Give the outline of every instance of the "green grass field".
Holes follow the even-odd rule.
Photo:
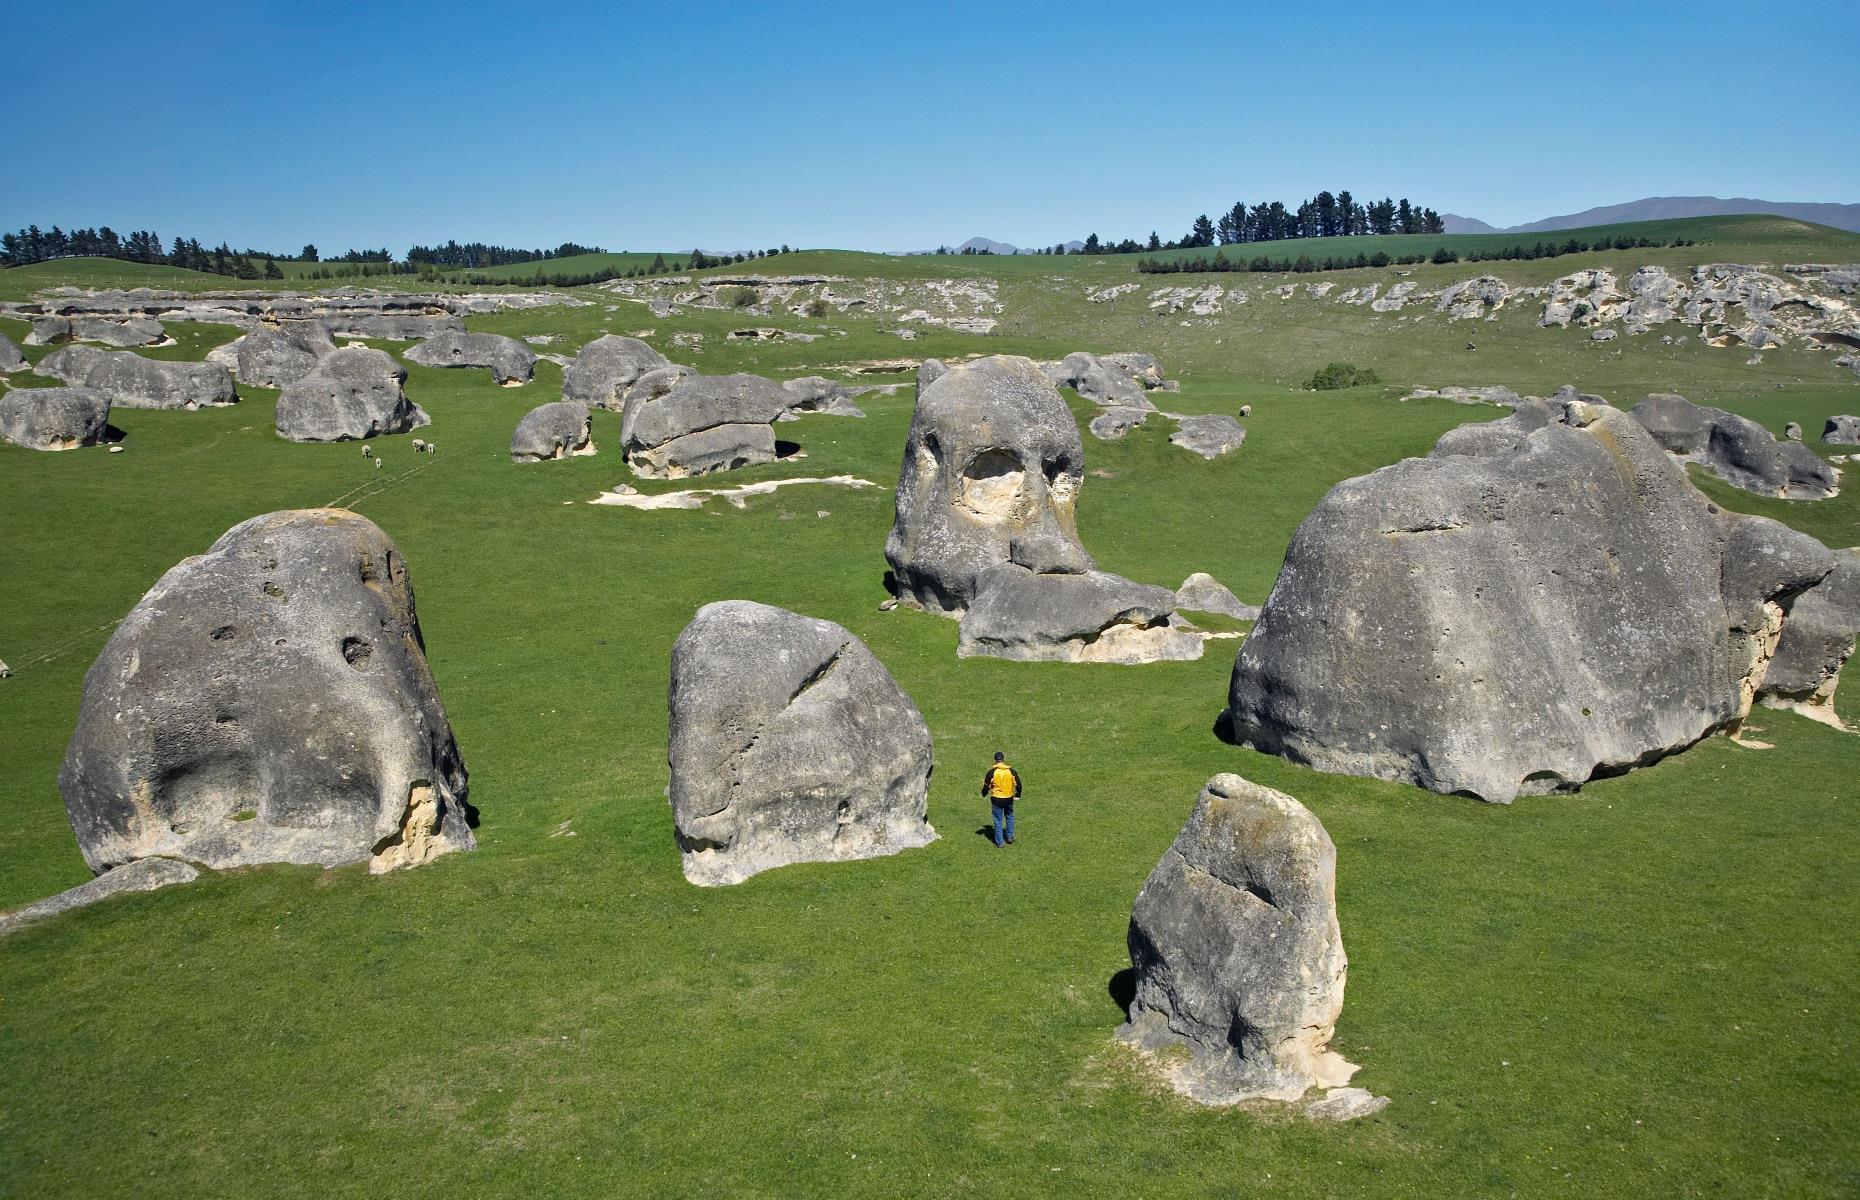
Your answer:
[[[85,672],[114,625],[163,571],[254,513],[341,501],[382,525],[407,554],[430,659],[471,773],[481,848],[391,876],[279,866],[233,872],[53,918],[0,941],[0,1191],[5,1196],[1158,1196],[1851,1196],[1860,1191],[1858,738],[1788,714],[1758,711],[1763,751],[1718,739],[1621,778],[1503,808],[1304,769],[1215,739],[1235,642],[1214,642],[1201,662],[1121,668],[957,660],[955,623],[877,607],[910,391],[860,397],[866,421],[814,416],[780,427],[808,456],[719,480],[855,473],[883,489],[792,488],[737,509],[638,512],[583,503],[625,480],[616,414],[596,414],[597,457],[518,467],[505,452],[520,413],[560,394],[560,369],[545,362],[525,389],[498,389],[486,372],[408,368],[438,456],[378,438],[379,471],[351,444],[297,446],[273,434],[271,391],[198,414],[117,410],[126,453],[39,454],[0,444],[0,653],[15,673],[0,683],[0,909],[85,880],[55,781]],[[1395,398],[1411,386],[1497,382],[1540,393],[1566,381],[1624,402],[1669,389],[1781,426],[1860,410],[1860,383],[1813,351],[1747,352],[1535,328],[1535,304],[1469,325],[1255,297],[1212,324],[1083,302],[1083,289],[1135,275],[1117,260],[803,254],[732,268],[901,279],[992,274],[1008,311],[987,338],[929,330],[907,345],[881,319],[762,317],[751,322],[825,334],[813,344],[726,342],[740,315],[693,310],[665,320],[593,290],[594,305],[470,318],[474,330],[555,334],[566,352],[604,331],[642,333],[681,362],[786,377],[879,358],[1146,348],[1182,380],[1181,412],[1253,410],[1243,451],[1209,464],[1169,446],[1160,420],[1117,443],[1087,442],[1079,531],[1104,568],[1171,588],[1196,569],[1263,600],[1295,526],[1334,482],[1427,449],[1442,431],[1498,411]],[[1352,968],[1336,1045],[1392,1107],[1348,1127],[1316,1127],[1278,1107],[1207,1111],[1157,1086],[1113,1040],[1130,902],[1211,774],[1226,769],[1291,793],[1321,816],[1337,845],[1340,920]],[[930,816],[942,840],[891,859],[782,868],[730,889],[695,889],[681,878],[665,793],[666,686],[671,642],[702,603],[741,596],[841,622],[868,643],[922,708],[937,743]],[[1860,238],[1816,232],[1763,244],[1749,225],[1743,243],[1417,270],[1411,279],[1560,274],[1591,263],[1860,260]],[[1767,502],[1701,478],[1719,504],[1782,519],[1835,545],[1860,544],[1860,488],[1820,503]],[[994,850],[974,785],[994,748],[1006,749],[1027,781],[1018,845]],[[86,263],[0,272],[0,287],[133,286]],[[1380,370],[1388,386],[1327,393],[1295,390],[1314,368],[1337,357]],[[197,358],[236,330],[181,326],[164,356]],[[701,350],[673,348],[678,331],[704,333]],[[1860,721],[1860,683],[1840,707]]]

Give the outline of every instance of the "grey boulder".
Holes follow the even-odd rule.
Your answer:
[[[1206,459],[1217,458],[1240,448],[1246,439],[1246,430],[1232,417],[1222,414],[1181,416],[1178,420],[1178,428],[1170,437],[1170,443]]]
[[[633,338],[611,335],[606,335],[586,345],[579,351],[572,365],[564,370],[564,399],[577,400],[593,408],[621,410],[629,389],[645,373],[671,365],[665,357],[646,343]]]
[[[1143,425],[1152,410],[1133,407],[1109,407],[1094,415],[1087,425],[1092,436],[1100,440],[1118,440],[1127,435],[1129,431]]]
[[[818,375],[784,381],[781,386],[791,397],[788,409],[780,415],[779,420],[794,420],[801,414],[817,414],[863,418],[866,414],[851,402],[851,397],[843,385]]]
[[[1835,566],[1823,580],[1802,594],[1790,608],[1758,695],[1766,706],[1788,709],[1838,728],[1847,727],[1835,711],[1834,700],[1842,669],[1853,654],[1860,629],[1860,548],[1833,551]]]
[[[1574,789],[1593,777],[1622,773],[1742,722],[1791,604],[1831,570],[1832,559],[1820,544],[1773,521],[1723,512],[1699,493],[1653,436],[1630,415],[1574,401],[1551,423],[1534,425],[1523,413],[1483,427],[1483,442],[1404,461],[1336,486],[1298,528],[1260,618],[1236,658],[1226,718],[1235,741],[1325,770],[1390,779],[1502,803],[1520,794]]]
[[[99,444],[108,426],[110,402],[105,394],[94,389],[74,387],[12,389],[0,393],[0,439],[29,449],[49,451],[64,450]]]
[[[1731,485],[1758,495],[1802,500],[1825,499],[1838,494],[1838,476],[1833,468],[1807,447],[1790,440],[1778,441],[1766,428],[1744,417],[1718,408],[1694,405],[1679,395],[1653,393],[1634,406],[1630,413],[1671,453],[1685,461],[1696,463]]]
[[[1199,659],[1204,651],[1203,639],[1174,618],[1174,596],[1165,588],[1140,584],[1110,573],[1037,574],[1013,562],[993,567],[978,580],[978,594],[960,620],[958,656],[985,656],[1020,661],[1083,662],[1131,664]]]
[[[322,442],[359,439],[406,432],[431,424],[427,414],[405,396],[403,386],[407,371],[385,352],[363,346],[337,350],[318,359],[312,371],[284,387],[276,404],[276,428],[281,437],[300,442]]]
[[[1190,575],[1177,590],[1174,597],[1175,606],[1179,609],[1222,615],[1245,621],[1257,620],[1261,611],[1259,606],[1245,604],[1231,590],[1207,573],[1197,572]]]
[[[1347,964],[1335,908],[1336,849],[1320,821],[1297,800],[1234,775],[1220,773],[1203,789],[1186,826],[1149,876],[1135,900],[1127,940],[1137,988],[1119,1038],[1146,1050],[1186,1049],[1189,1057],[1166,1068],[1167,1079],[1179,1092],[1203,1104],[1230,1104],[1252,1099],[1297,1100],[1311,1087],[1339,1087],[1358,1069],[1328,1047],[1343,1004]]]
[[[167,572],[121,622],[85,678],[80,714],[58,781],[83,858],[97,872],[149,857],[171,857],[219,868],[274,862],[335,865],[366,860],[374,872],[423,863],[445,851],[473,848],[465,769],[427,662],[404,558],[375,524],[344,509],[312,509],[269,513],[233,527],[204,555],[186,559]]]
[[[997,355],[949,369],[923,389],[912,414],[898,483],[895,519],[885,546],[896,596],[907,606],[958,617],[976,597],[978,577],[1000,563],[1013,562],[1036,573],[1084,573],[1095,566],[1076,535],[1075,510],[1083,475],[1083,448],[1078,428],[1063,399],[1038,365],[1026,358]]]
[[[9,934],[29,923],[121,894],[152,891],[163,887],[190,882],[198,877],[199,871],[189,864],[168,858],[146,858],[109,870],[84,883],[40,901],[0,914],[0,937]]]
[[[62,344],[75,341],[89,341],[124,348],[156,345],[170,340],[163,326],[156,320],[146,317],[128,317],[121,319],[87,316],[47,316],[35,319],[27,339],[29,345]]]
[[[520,342],[506,336],[484,333],[446,332],[428,339],[406,351],[404,357],[410,361],[425,366],[443,368],[490,368],[499,386],[514,387],[529,382],[538,357]]]
[[[576,401],[562,400],[541,405],[527,413],[518,423],[510,443],[510,455],[514,462],[530,462],[551,460],[596,453],[591,436],[591,415],[588,407]]]
[[[1836,415],[1827,419],[1822,436],[1822,441],[1826,444],[1851,445],[1860,445],[1860,416],[1846,415]]]
[[[947,372],[949,368],[942,360],[931,358],[923,360],[920,364],[915,376],[915,386],[914,397],[920,399],[925,389],[933,382]]]
[[[684,875],[703,887],[733,884],[768,869],[793,863],[870,858],[925,845],[938,836],[924,817],[933,754],[930,733],[917,708],[863,643],[839,625],[749,601],[725,601],[704,606],[674,644],[669,692],[671,800]]]
[[[0,335],[0,373],[13,373],[27,369],[30,365],[24,357],[19,347],[8,338]]]
[[[417,341],[429,339],[445,334],[465,332],[461,316],[443,313],[407,312],[371,312],[364,310],[337,309],[321,318],[331,335],[394,341]]]
[[[708,376],[691,374],[676,379],[665,393],[648,398],[643,394],[628,394],[623,411],[621,438],[630,468],[640,477],[674,479],[775,461],[776,449],[772,424],[787,408],[793,397],[774,381],[751,374]]]
[[[318,320],[295,320],[269,324],[259,324],[238,341],[237,370],[240,382],[253,386],[282,389],[312,372],[320,358],[335,351],[336,347],[326,327]]]
[[[1049,369],[1048,376],[1056,386],[1072,388],[1084,399],[1101,406],[1153,409],[1154,405],[1144,396],[1144,390],[1121,364],[1108,364],[1090,353],[1073,352]]]
[[[117,408],[183,410],[229,405],[237,401],[231,373],[219,364],[152,360],[127,351],[113,352],[75,345],[61,348],[40,361],[35,373],[59,379],[69,385],[102,391]]]

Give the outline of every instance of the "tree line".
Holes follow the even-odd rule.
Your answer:
[[[169,265],[242,278],[282,278],[276,261],[283,256],[249,248],[237,251],[225,242],[211,249],[197,239],[177,237],[167,244],[155,230],[137,230],[124,235],[107,226],[74,229],[68,232],[55,225],[47,232],[31,224],[17,231],[0,234],[0,266],[13,266],[76,257],[100,257],[160,265]]]
[[[583,245],[570,241],[552,249],[517,249],[476,242],[461,244],[453,239],[444,244],[431,247],[416,245],[409,248],[404,261],[418,266],[469,268],[484,268],[583,255],[606,253],[601,247]]]
[[[1257,255],[1249,259],[1229,258],[1219,249],[1211,259],[1204,256],[1170,260],[1139,259],[1137,271],[1147,274],[1234,272],[1302,273],[1359,268],[1377,268],[1392,265],[1411,265],[1429,262],[1439,265],[1461,262],[1536,260],[1592,251],[1692,246],[1695,240],[1684,238],[1657,241],[1643,237],[1619,236],[1590,242],[1572,237],[1561,243],[1537,242],[1530,246],[1516,245],[1480,250],[1467,250],[1464,254],[1443,245],[1430,254],[1416,253],[1392,257],[1384,252],[1346,256],[1327,256],[1318,261],[1307,254],[1295,259]]]
[[[1444,234],[1444,220],[1437,211],[1412,203],[1407,197],[1362,203],[1347,190],[1335,193],[1323,191],[1291,208],[1279,200],[1250,205],[1238,200],[1215,220],[1204,214],[1197,216],[1182,237],[1165,241],[1153,230],[1146,239],[1105,240],[1094,231],[1080,244],[1061,243],[1030,251],[1036,254],[1128,254],[1310,238],[1397,234]],[[950,253],[945,247],[936,253]]]

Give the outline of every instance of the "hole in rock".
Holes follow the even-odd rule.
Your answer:
[[[1020,459],[1011,452],[1000,449],[989,449],[978,454],[964,470],[960,485],[959,501],[966,507],[983,516],[1005,518],[1014,514],[1024,490],[1025,478]]]
[[[235,636],[237,632],[236,626],[229,624],[215,628],[210,634],[211,640],[220,641],[227,640]]]
[[[347,637],[342,642],[342,655],[350,665],[360,669],[364,667],[372,654],[372,645],[366,640],[354,637]]]

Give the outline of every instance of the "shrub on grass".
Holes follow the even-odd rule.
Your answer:
[[[1317,371],[1308,383],[1309,389],[1316,391],[1335,390],[1380,383],[1380,377],[1371,369],[1359,368],[1352,364],[1337,362],[1332,362]]]

